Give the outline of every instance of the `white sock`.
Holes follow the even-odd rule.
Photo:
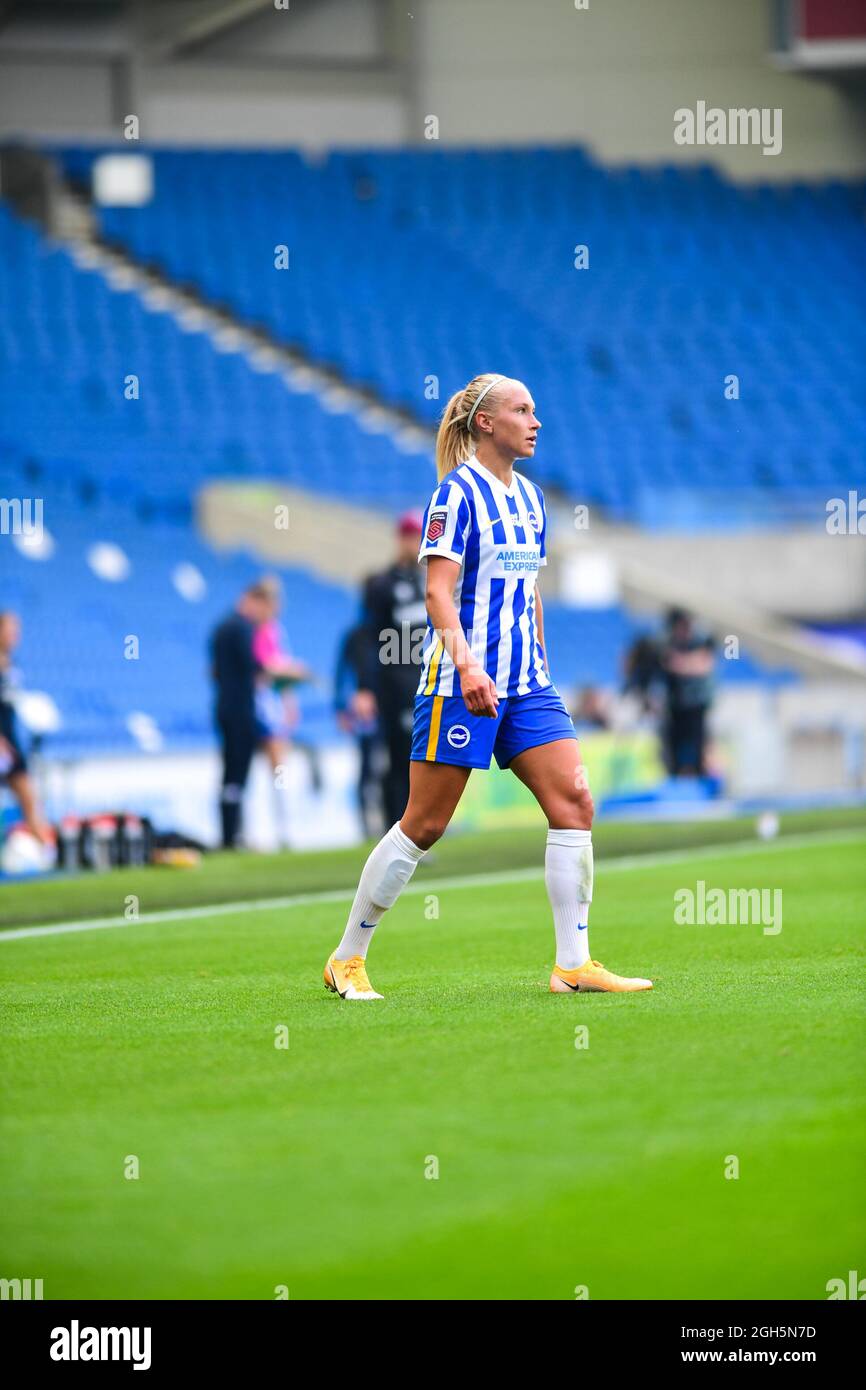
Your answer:
[[[566,970],[577,968],[589,960],[588,931],[588,917],[593,885],[593,854],[590,830],[566,829],[550,829],[548,833],[545,860],[545,881],[553,913],[556,941],[556,964]]]
[[[347,960],[354,956],[365,958],[376,925],[386,910],[394,904],[426,851],[419,848],[400,829],[399,823],[395,823],[370,853],[363,870],[342,939],[335,953],[336,960]]]

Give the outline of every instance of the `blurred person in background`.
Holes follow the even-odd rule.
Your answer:
[[[254,651],[256,628],[268,619],[271,609],[271,596],[267,589],[253,583],[241,596],[234,611],[221,621],[210,637],[211,669],[216,689],[215,718],[221,746],[223,766],[220,806],[222,844],[225,849],[236,849],[240,837],[242,800],[253,755],[261,737],[255,706],[257,679],[261,670]]]
[[[636,700],[639,715],[660,714],[657,688],[661,675],[658,641],[648,634],[642,634],[632,641],[625,654],[624,661],[624,679],[622,693],[624,697],[631,696]]]
[[[389,826],[399,820],[405,809],[409,794],[409,770],[414,714],[414,705],[420,671],[419,660],[427,624],[425,600],[424,568],[418,566],[418,550],[423,530],[423,519],[419,512],[409,511],[399,518],[396,531],[397,547],[393,562],[387,569],[368,578],[364,585],[363,604],[373,659],[368,659],[366,666],[371,684],[357,694],[372,695],[378,712],[380,734],[389,759],[382,788],[385,823]]]
[[[714,645],[711,637],[696,630],[690,614],[676,607],[668,613],[666,630],[659,647],[658,664],[665,688],[665,704],[662,734],[663,747],[669,774],[674,777],[699,777],[705,774],[706,717],[713,698]]]
[[[362,619],[346,632],[340,645],[335,676],[335,708],[339,726],[356,740],[359,758],[357,801],[365,839],[381,833],[381,786],[383,766],[376,698],[371,691],[375,684],[377,651],[371,642],[370,629],[366,619]]]
[[[18,801],[25,825],[31,833],[46,844],[53,842],[52,830],[42,818],[38,805],[35,789],[27,768],[27,758],[20,741],[14,704],[14,694],[19,675],[13,665],[13,656],[21,635],[21,625],[17,614],[9,610],[0,612],[0,783],[5,783]]]
[[[574,723],[590,729],[609,729],[612,723],[610,698],[606,692],[595,686],[582,686],[570,706],[570,712]]]
[[[305,664],[294,659],[286,647],[284,630],[278,620],[282,597],[282,585],[277,577],[265,576],[258,583],[258,589],[270,596],[267,617],[256,625],[252,649],[258,668],[256,679],[255,708],[259,734],[259,746],[267,755],[274,777],[278,839],[285,845],[290,840],[283,814],[285,802],[276,778],[279,770],[285,766],[292,732],[299,722],[299,710],[292,686],[310,678],[311,673]]]
[[[275,618],[274,582],[265,578],[250,585],[241,596],[234,610],[219,623],[210,638],[211,670],[216,692],[215,719],[220,739],[223,767],[220,807],[222,842],[225,849],[237,848],[240,839],[242,801],[253,756],[259,745],[271,736],[260,721],[255,704],[260,682],[276,674],[278,667],[259,660],[256,654],[256,637],[258,629]]]

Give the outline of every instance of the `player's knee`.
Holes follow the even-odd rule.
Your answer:
[[[561,805],[557,807],[554,813],[556,817],[555,824],[561,827],[569,825],[578,829],[591,829],[594,815],[594,802],[588,787],[582,786],[576,786],[563,800]]]
[[[577,797],[577,807],[578,813],[581,819],[582,828],[590,829],[592,825],[594,816],[594,802],[588,787],[579,791]]]
[[[447,819],[432,813],[420,817],[412,823],[412,829],[405,832],[418,847],[426,851],[441,838],[447,826]]]

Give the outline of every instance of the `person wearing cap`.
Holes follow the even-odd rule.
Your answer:
[[[361,706],[378,712],[380,738],[387,753],[387,766],[382,779],[382,801],[387,824],[393,824],[403,814],[409,794],[409,767],[412,739],[415,697],[419,674],[419,661],[427,623],[423,572],[416,563],[424,519],[419,512],[409,511],[399,517],[396,528],[396,553],[390,567],[367,578],[364,584],[362,602],[371,658],[364,667],[369,673],[368,688],[360,687],[355,697]]]

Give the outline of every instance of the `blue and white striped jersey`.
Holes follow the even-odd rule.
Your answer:
[[[538,568],[546,563],[546,513],[541,489],[515,471],[509,488],[472,456],[440,482],[426,511],[419,561],[438,554],[459,562],[461,567],[454,590],[454,600],[464,634],[477,658],[494,681],[500,696],[522,695],[551,686],[537,637],[535,591]],[[448,695],[460,693],[460,684],[451,659],[428,619],[418,693]]]

